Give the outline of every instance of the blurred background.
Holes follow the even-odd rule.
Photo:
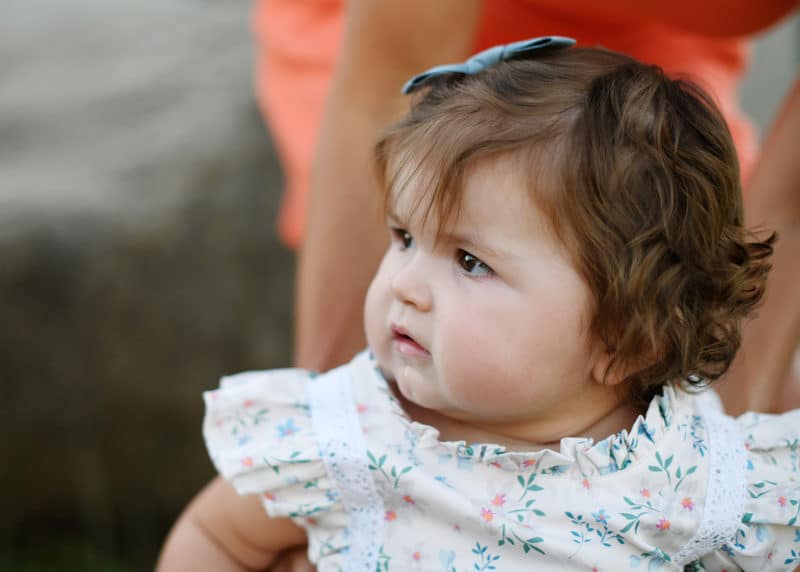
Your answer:
[[[252,94],[253,45],[249,25],[250,3],[197,0],[128,1],[118,0],[4,0],[0,39],[0,388],[0,571],[120,570],[151,570],[165,533],[187,501],[214,474],[201,440],[202,391],[213,387],[221,373],[290,365],[293,257],[276,239],[274,221],[282,185],[279,167]],[[764,33],[756,44],[751,75],[742,91],[743,105],[764,132],[800,64],[800,20],[797,16]]]

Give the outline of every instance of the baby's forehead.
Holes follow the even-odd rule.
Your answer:
[[[431,229],[438,234],[445,234],[457,228],[491,225],[493,221],[487,219],[499,204],[513,206],[510,224],[529,225],[537,229],[550,226],[549,220],[536,197],[537,193],[531,186],[531,178],[527,176],[522,167],[520,158],[512,154],[505,153],[478,158],[468,163],[458,176],[438,175],[432,170],[426,170],[424,165],[408,163],[398,172],[390,189],[386,204],[387,217],[396,222]]]
[[[458,208],[468,195],[471,200],[503,200],[503,192],[515,191],[529,196],[542,195],[560,178],[558,168],[535,149],[517,149],[508,151],[475,155],[472,159],[452,164],[442,161],[429,161],[412,152],[399,154],[388,162],[384,191],[386,210],[409,216],[421,209],[424,213],[445,203]],[[496,194],[466,193],[465,189],[484,187],[496,190]]]

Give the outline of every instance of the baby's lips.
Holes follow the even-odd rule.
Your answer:
[[[405,355],[416,356],[428,356],[430,355],[428,351],[423,345],[416,341],[406,328],[395,324],[392,324],[391,328],[392,338],[399,352]]]

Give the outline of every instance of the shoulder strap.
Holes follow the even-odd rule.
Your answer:
[[[744,444],[744,440],[734,420],[720,412],[712,411],[704,412],[703,417],[707,435],[709,458],[709,471],[706,498],[703,517],[696,533],[673,558],[676,565],[682,566],[700,558],[725,544],[733,538],[743,516],[747,491],[746,470],[747,454]]]
[[[343,366],[310,381],[308,385],[309,400],[314,429],[320,444],[320,452],[329,476],[340,495],[348,517],[349,549],[346,556],[343,569],[348,571],[375,572],[383,535],[384,506],[366,463],[367,453],[365,441],[352,395],[350,366]]]

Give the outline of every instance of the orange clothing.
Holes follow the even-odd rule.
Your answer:
[[[302,240],[312,161],[325,100],[342,39],[344,0],[257,0],[253,15],[254,32],[259,46],[256,89],[259,103],[272,133],[283,166],[286,185],[279,221],[279,234],[290,247],[296,248]],[[756,157],[757,143],[755,130],[739,108],[737,90],[748,61],[747,39],[740,37],[708,37],[684,32],[655,23],[609,16],[607,3],[597,3],[596,12],[570,10],[570,3],[557,3],[555,7],[543,0],[493,0],[486,2],[474,52],[494,45],[537,36],[560,35],[576,38],[579,45],[605,47],[660,66],[671,75],[688,77],[709,91],[716,100],[728,123],[738,150],[743,177],[750,171]]]

